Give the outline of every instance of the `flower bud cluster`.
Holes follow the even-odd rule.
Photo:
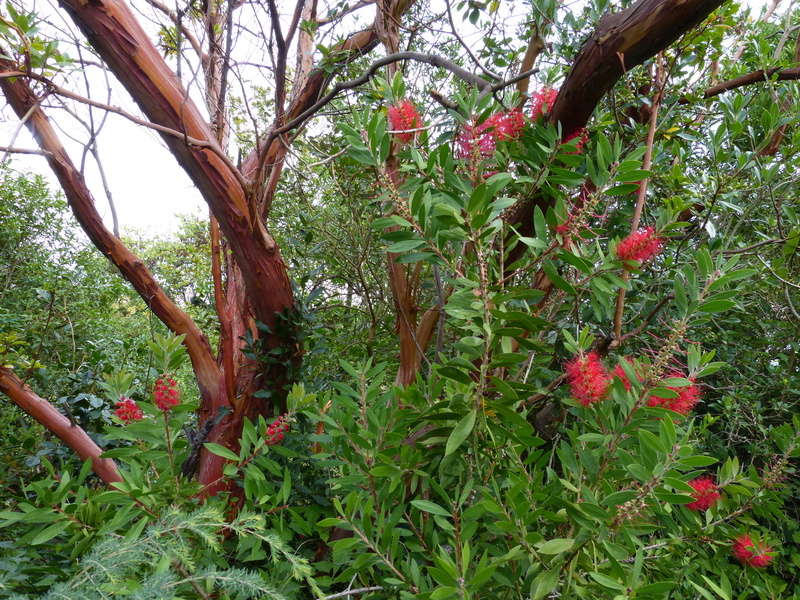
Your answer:
[[[154,402],[159,409],[166,412],[178,405],[180,401],[180,392],[177,386],[176,380],[167,374],[163,374],[155,381],[153,395]]]
[[[285,433],[290,430],[290,425],[286,419],[286,415],[281,415],[269,425],[267,429],[267,436],[266,445],[277,445],[283,441]]]
[[[143,411],[138,406],[135,401],[130,398],[124,396],[120,396],[119,400],[115,405],[115,409],[114,414],[125,424],[141,420],[144,416]]]

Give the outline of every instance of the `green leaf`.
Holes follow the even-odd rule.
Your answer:
[[[677,504],[688,504],[694,501],[694,498],[691,496],[673,493],[660,490],[655,491],[655,495],[659,500],[670,503]]]
[[[624,590],[625,586],[617,581],[605,575],[595,572],[590,572],[589,575],[596,582],[604,587],[615,590]]]
[[[717,462],[717,459],[709,456],[696,455],[689,457],[681,458],[679,462],[684,465],[693,467],[697,467],[708,466]]]
[[[67,529],[69,522],[67,521],[62,521],[53,524],[43,529],[30,540],[29,545],[38,545],[48,541],[60,534]]]
[[[410,240],[405,240],[397,242],[393,244],[387,248],[387,252],[392,253],[400,253],[408,251],[419,247],[425,244],[424,240],[418,239],[412,239]]]
[[[204,443],[204,447],[210,452],[215,455],[234,461],[239,461],[239,456],[237,455],[229,449],[225,447],[215,443]]]
[[[453,430],[448,438],[445,449],[445,456],[448,456],[461,446],[471,432],[474,426],[476,420],[477,414],[475,409],[473,409],[460,421]]]
[[[554,286],[572,296],[577,295],[575,288],[558,273],[555,266],[551,262],[547,261],[543,263],[543,270]]]
[[[412,500],[411,504],[418,509],[425,512],[446,517],[450,517],[451,513],[441,506],[433,502],[425,500]]]
[[[543,543],[538,548],[538,552],[542,554],[553,555],[568,551],[574,546],[574,539],[568,538],[556,538]]]
[[[725,311],[735,306],[735,302],[733,300],[725,299],[719,299],[706,302],[699,306],[700,311],[708,313],[716,313]]]
[[[702,575],[703,579],[710,588],[724,600],[730,600],[730,595],[727,593],[719,586],[712,581],[706,576]]]
[[[552,569],[540,572],[535,579],[532,588],[532,600],[541,600],[547,596],[558,585],[560,571],[557,567]]]

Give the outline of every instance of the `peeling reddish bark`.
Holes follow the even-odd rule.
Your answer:
[[[625,73],[666,48],[686,32],[694,28],[724,2],[724,0],[640,0],[626,10],[603,16],[594,32],[583,45],[568,74],[551,111],[550,118],[553,123],[560,122],[563,132],[568,135],[585,127],[599,102]],[[533,231],[533,212],[536,204],[546,211],[550,200],[536,197],[518,203],[510,209],[507,218],[510,223],[518,224],[521,235],[531,235]],[[517,247],[509,258],[508,265],[518,260],[522,248]]]
[[[183,139],[164,133],[162,137],[178,161],[198,188],[214,214],[240,268],[256,318],[272,327],[276,324],[276,314],[291,308],[294,304],[292,289],[279,248],[251,207],[246,190],[242,187],[239,175],[222,156],[210,127],[174,73],[164,60],[125,3],[109,0],[60,0],[60,5],[66,10],[148,118],[153,122],[185,133],[192,138],[204,141],[214,148],[188,145]],[[282,341],[275,339],[270,341],[274,348]]]
[[[84,460],[91,459],[94,472],[107,484],[122,480],[113,460],[105,458],[100,458],[102,451],[81,427],[73,424],[51,404],[37,395],[8,368],[0,367],[0,392],[6,395],[21,409],[57,436]]]
[[[2,78],[0,82],[0,87],[12,108],[20,118],[29,113],[26,125],[36,139],[41,149],[48,152],[47,159],[63,190],[75,217],[92,242],[133,286],[156,316],[174,333],[185,335],[185,344],[196,375],[201,395],[205,401],[215,402],[222,390],[220,373],[207,339],[188,315],[177,306],[164,292],[142,261],[107,229],[96,209],[94,199],[83,178],[67,154],[48,118],[41,109],[37,107],[38,99],[24,79]],[[0,60],[0,69],[8,65]]]
[[[621,12],[606,15],[601,19],[595,31],[584,44],[560,90],[551,112],[551,122],[560,122],[564,133],[575,132],[586,125],[596,106],[622,75],[670,45],[686,32],[696,27],[712,12],[722,4],[725,0],[641,0]]]

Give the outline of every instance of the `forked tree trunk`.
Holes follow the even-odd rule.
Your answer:
[[[85,182],[69,159],[25,78],[0,79],[3,91],[20,118],[30,112],[27,123],[47,156],[81,225],[96,245],[141,295],[154,313],[175,333],[183,333],[201,393],[200,421],[214,419],[222,408],[232,412],[212,429],[210,440],[235,449],[244,418],[271,412],[273,406],[252,395],[257,388],[269,388],[278,402],[291,373],[284,367],[297,365],[299,354],[291,327],[281,332],[282,325],[293,322],[294,299],[287,270],[277,245],[264,224],[290,142],[288,131],[261,144],[237,169],[224,154],[211,128],[123,0],[58,0],[150,121],[159,127],[167,146],[202,194],[217,221],[231,253],[224,309],[230,318],[230,338],[236,343],[255,320],[265,324],[272,332],[262,336],[266,350],[282,347],[285,364],[277,363],[262,373],[246,361],[237,345],[230,360],[217,361],[197,325],[166,296],[141,261],[104,227]],[[569,132],[585,125],[599,100],[624,72],[658,52],[701,21],[724,0],[641,0],[623,12],[606,16],[580,52],[553,108],[553,117]],[[417,324],[413,276],[405,265],[391,274],[399,312],[407,313],[401,324],[401,384],[413,381],[437,318],[439,307],[427,311]],[[0,389],[47,427],[58,434],[82,456],[93,459],[97,471],[109,481],[114,477],[113,465],[98,460],[99,448],[88,444],[80,428],[66,427],[55,408],[43,408],[8,370],[0,371]],[[351,35],[339,45],[340,64],[347,64],[382,41],[396,47],[392,32],[414,0],[384,0],[372,28]],[[298,71],[301,80],[285,110],[280,106],[276,129],[312,107],[331,78],[329,68],[310,68],[307,59]],[[200,455],[200,479],[210,494],[221,488],[223,460],[204,451]],[[515,220],[521,222],[523,232],[531,223],[532,201],[518,205]],[[220,113],[215,113],[215,122],[220,126]]]

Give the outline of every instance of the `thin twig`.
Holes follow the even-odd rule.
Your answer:
[[[0,162],[0,163],[4,163],[8,157],[7,155],[12,153],[21,154],[41,155],[46,156],[50,156],[53,154],[51,152],[38,149],[23,148],[7,146],[0,146],[0,152],[5,152],[6,154]]]
[[[461,37],[458,33],[457,28],[453,19],[450,3],[450,0],[445,0],[446,10],[451,27],[452,33],[461,46],[467,53],[470,58],[481,70],[485,75],[496,81],[502,81],[502,77],[491,71],[482,64],[474,54],[469,46]]]
[[[373,586],[367,587],[354,589],[341,592],[320,598],[319,600],[334,600],[340,598],[347,597],[370,592],[383,590],[383,586]]]
[[[15,72],[0,73],[0,76],[28,77],[42,82],[55,94],[69,98],[75,101],[119,115],[137,124],[160,132],[182,140],[188,145],[209,149],[222,160],[234,175],[243,189],[247,189],[247,183],[239,171],[215,141],[196,139],[183,132],[155,123],[142,119],[118,107],[93,100],[72,92],[56,84],[45,77],[31,73]]]
[[[666,83],[663,61],[663,53],[658,53],[655,76],[656,90],[652,102],[651,110],[646,141],[646,148],[642,166],[642,170],[649,170],[651,166],[655,132],[657,128],[658,115]],[[638,194],[630,229],[632,235],[637,231],[640,223],[646,197],[649,180],[648,176],[639,183]],[[624,310],[626,291],[625,287],[621,287],[618,292],[614,320],[614,340],[619,344],[622,340],[622,321]],[[630,279],[630,272],[626,270],[621,278],[626,282]]]

